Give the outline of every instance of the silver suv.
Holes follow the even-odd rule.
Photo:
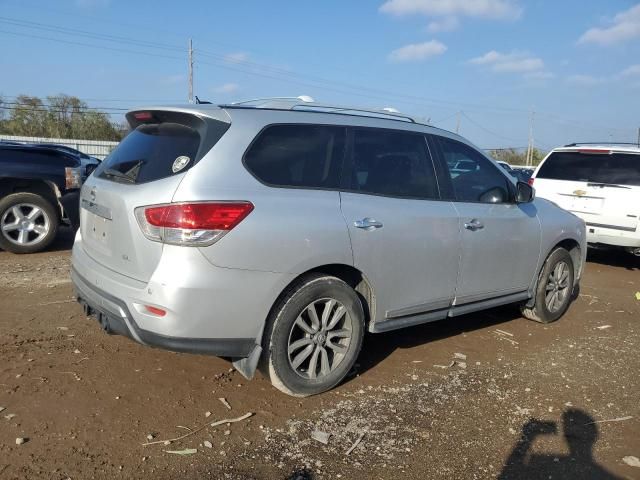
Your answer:
[[[511,303],[521,304],[525,317],[547,323],[562,317],[574,296],[586,254],[584,221],[547,201],[536,198],[530,185],[515,182],[502,168],[463,138],[396,113],[321,105],[304,99],[268,99],[228,105],[194,105],[137,109],[126,115],[132,131],[84,184],[81,193],[81,225],[73,249],[72,277],[78,299],[88,315],[95,315],[106,332],[125,335],[143,344],[172,350],[231,357],[237,370],[250,379],[259,365],[277,388],[296,397],[316,394],[336,386],[352,368],[362,346],[365,332],[381,333]]]

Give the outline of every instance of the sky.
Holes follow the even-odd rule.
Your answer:
[[[527,147],[532,117],[534,145],[544,150],[575,141],[637,141],[640,124],[640,3],[636,0],[461,0],[266,1],[62,0],[0,0],[0,96],[10,103],[19,93],[42,97],[63,93],[80,97],[92,107],[107,111],[114,120],[123,120],[122,111],[151,103],[185,103],[188,93],[187,45],[191,37],[194,49],[194,93],[204,100],[223,103],[253,98],[308,95],[319,102],[377,108],[392,107],[448,130],[456,131],[482,148]]]

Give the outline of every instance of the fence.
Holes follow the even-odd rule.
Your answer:
[[[74,148],[86,154],[103,160],[115,147],[119,143],[114,141],[88,140],[69,139],[53,138],[0,135],[0,140],[12,141],[26,143],[43,143],[58,144]]]

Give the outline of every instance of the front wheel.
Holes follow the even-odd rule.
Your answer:
[[[265,333],[264,358],[266,372],[275,387],[292,396],[303,397],[324,392],[336,386],[352,368],[361,349],[364,333],[364,311],[357,293],[346,283],[336,277],[314,274],[302,278],[283,297],[274,308]]]
[[[572,257],[565,248],[557,248],[548,257],[541,272],[535,295],[535,302],[533,308],[522,307],[522,314],[527,318],[542,323],[550,323],[560,318],[566,311],[571,303],[574,285],[574,267]]]

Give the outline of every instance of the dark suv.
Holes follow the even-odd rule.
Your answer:
[[[78,222],[78,190],[86,177],[99,162],[95,159],[82,157],[69,151],[52,146],[37,146],[0,142],[0,248],[15,253],[31,253],[43,250],[54,240],[61,222],[65,221],[77,228]]]

